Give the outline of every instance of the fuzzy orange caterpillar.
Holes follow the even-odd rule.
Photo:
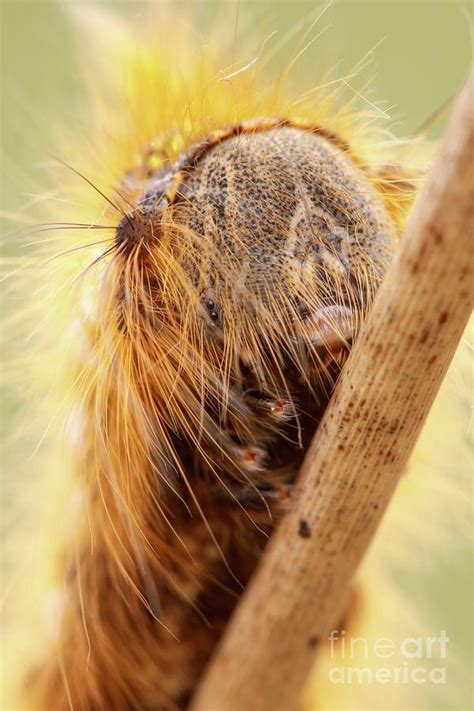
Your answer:
[[[81,273],[75,254],[66,256],[68,274],[78,273],[65,316],[75,326],[62,337],[73,340],[76,353],[69,375],[73,403],[70,417],[71,483],[79,491],[76,514],[56,567],[61,613],[54,639],[29,670],[22,690],[32,709],[184,709],[281,512],[295,494],[293,480],[348,350],[390,260],[414,186],[391,161],[389,136],[377,156],[364,149],[367,133],[376,131],[364,114],[356,112],[353,102],[321,89],[294,97],[285,86],[286,70],[270,85],[264,81],[265,59],[224,70],[226,53],[207,50],[198,60],[188,33],[178,38],[172,65],[159,37],[141,38],[139,52],[127,32],[117,29],[118,55],[125,59],[122,87],[113,98],[113,111],[84,176],[102,187],[113,179],[114,191],[106,204],[101,191],[79,222],[100,224],[99,212],[109,228],[103,248]]]

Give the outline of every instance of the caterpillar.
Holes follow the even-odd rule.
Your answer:
[[[358,92],[348,95],[343,82],[292,93],[285,66],[272,83],[267,80],[265,47],[251,61],[233,63],[222,39],[203,51],[189,30],[178,26],[173,15],[164,15],[163,26],[176,28],[174,53],[169,54],[163,27],[137,35],[106,15],[103,26],[114,48],[116,80],[91,90],[91,100],[108,120],[92,119],[97,138],[67,151],[69,180],[83,183],[72,226],[49,220],[47,227],[65,231],[69,246],[48,265],[48,307],[61,324],[64,357],[60,415],[65,431],[63,514],[68,526],[56,529],[58,549],[48,562],[56,589],[49,640],[42,644],[21,682],[21,704],[37,709],[150,709],[172,711],[185,708],[278,519],[299,493],[295,483],[297,471],[352,343],[387,268],[417,188],[419,166],[408,166],[401,146],[374,122],[373,110],[358,107]],[[95,235],[89,247],[82,234]],[[67,227],[82,229],[77,239]]]

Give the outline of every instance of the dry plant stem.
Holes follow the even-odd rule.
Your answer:
[[[474,232],[474,93],[472,76],[459,98],[444,141],[429,178],[411,216],[398,253],[377,296],[370,315],[359,336],[300,472],[301,497],[274,535],[258,569],[231,622],[190,708],[194,711],[289,711],[295,707],[314,658],[314,646],[323,642],[341,614],[350,581],[375,532],[419,434],[463,332],[471,310],[473,274],[472,239]]]

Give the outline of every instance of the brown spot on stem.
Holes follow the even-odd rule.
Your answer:
[[[299,527],[298,532],[300,536],[301,537],[307,539],[311,537],[311,529],[307,521],[303,519],[301,519],[299,523]]]
[[[443,240],[443,235],[441,231],[436,225],[432,224],[430,226],[431,232],[433,236],[434,241],[437,245],[442,244]]]

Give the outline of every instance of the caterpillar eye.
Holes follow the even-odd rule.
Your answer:
[[[222,325],[221,320],[222,322],[221,310],[218,303],[215,298],[212,290],[201,294],[201,315],[207,323],[213,330],[212,332],[214,337],[216,327],[220,327]]]

